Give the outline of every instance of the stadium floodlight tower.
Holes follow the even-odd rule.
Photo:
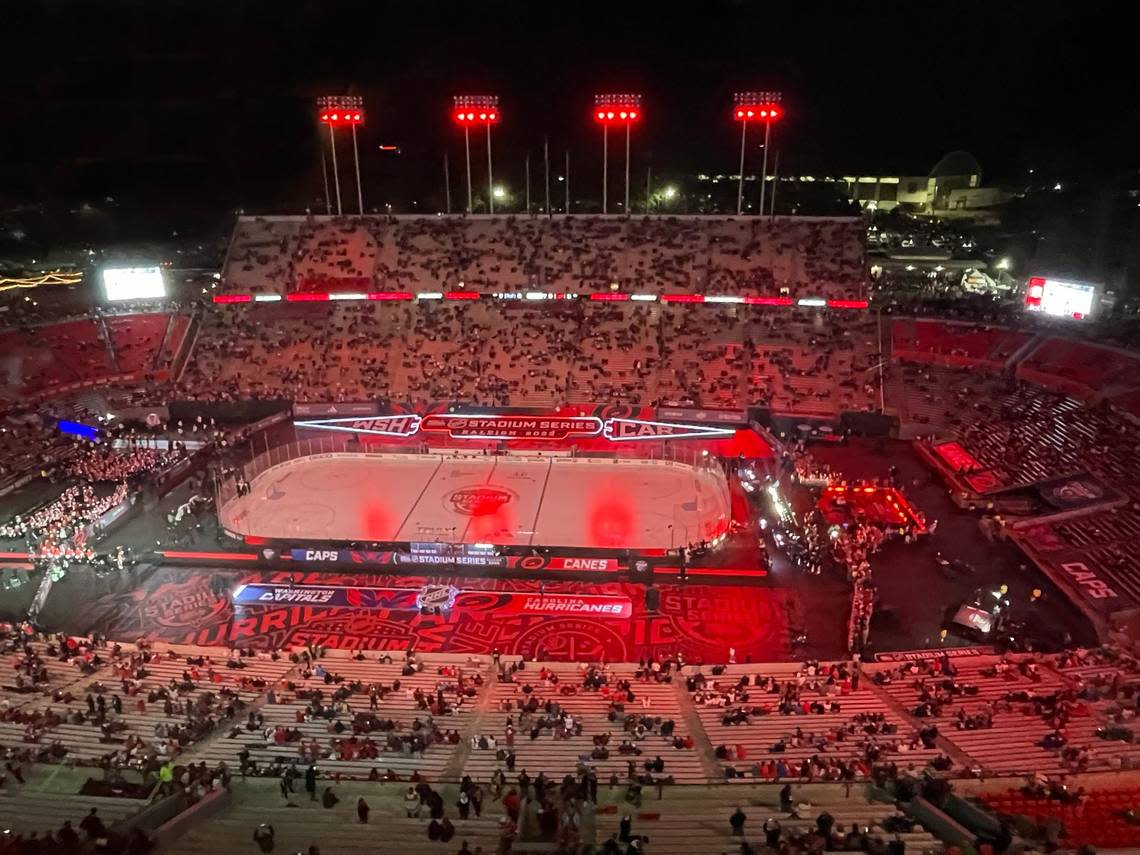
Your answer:
[[[350,127],[352,131],[359,213],[364,214],[362,195],[361,177],[358,152],[356,128],[364,123],[363,99],[359,96],[325,96],[318,99],[318,114],[320,122],[328,126],[330,139],[338,215],[342,214],[341,197],[335,145],[335,127]]]
[[[611,125],[625,125],[626,135],[625,215],[629,216],[630,188],[630,133],[632,124],[641,118],[642,108],[642,98],[640,94],[627,93],[623,94],[599,94],[595,96],[595,119],[603,126],[603,214],[608,213],[608,130]]]
[[[734,93],[733,117],[742,124],[738,190],[737,216],[742,214],[745,151],[747,126],[750,121],[763,121],[765,126],[765,135],[761,184],[760,213],[763,214],[764,208],[767,166],[771,123],[783,116],[780,91],[750,91]]]
[[[461,95],[454,97],[454,118],[464,128],[467,176],[468,214],[472,212],[473,203],[471,177],[471,168],[469,134],[470,127],[478,122],[486,126],[488,173],[488,212],[494,214],[494,198],[491,145],[491,126],[500,122],[501,114],[498,95]]]

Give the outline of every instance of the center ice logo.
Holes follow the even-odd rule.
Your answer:
[[[470,516],[483,516],[495,514],[504,506],[517,498],[513,492],[507,489],[495,486],[484,485],[458,489],[447,495],[445,501],[455,513]]]

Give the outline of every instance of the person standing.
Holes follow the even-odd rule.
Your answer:
[[[738,805],[735,811],[731,816],[729,820],[733,836],[744,836],[744,827],[747,816]]]
[[[357,803],[357,812],[359,821],[363,824],[368,824],[370,808],[364,798],[360,797]]]
[[[316,798],[317,779],[318,775],[316,766],[311,764],[305,772],[305,787],[310,796],[310,800],[315,801],[317,797]]]
[[[763,828],[766,840],[766,845],[773,850],[777,849],[779,844],[779,839],[781,835],[781,825],[778,819],[774,817],[770,817],[764,824]]]
[[[469,817],[470,809],[471,806],[469,797],[466,791],[461,790],[458,797],[457,808],[461,819],[466,821]]]

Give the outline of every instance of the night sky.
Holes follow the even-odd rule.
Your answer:
[[[698,3],[375,2],[196,0],[5,3],[3,128],[0,138],[0,203],[114,198],[167,211],[172,205],[209,210],[296,210],[321,197],[319,132],[311,104],[316,95],[347,91],[364,96],[369,121],[360,138],[368,204],[433,205],[442,197],[442,154],[451,152],[453,195],[461,188],[462,135],[448,120],[451,94],[492,90],[501,96],[505,121],[495,136],[496,177],[518,189],[527,148],[538,171],[544,134],[557,161],[569,146],[575,190],[593,194],[600,170],[600,133],[589,119],[594,91],[642,91],[647,121],[634,135],[634,172],[643,183],[647,165],[658,175],[735,170],[739,136],[728,113],[734,89],[781,88],[789,117],[776,136],[784,173],[925,173],[947,151],[962,148],[976,154],[989,179],[1019,180],[1030,165],[1041,172],[1113,171],[1136,165],[1134,76],[1116,68],[1135,59],[1122,23],[1099,3],[954,3],[922,2],[770,3],[714,0]],[[482,143],[474,148],[477,183],[486,173]],[[402,155],[381,154],[380,143],[401,145]]]

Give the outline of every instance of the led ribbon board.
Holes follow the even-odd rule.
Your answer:
[[[608,420],[604,426],[604,436],[611,441],[643,441],[661,439],[694,438],[727,438],[735,435],[735,430],[701,425],[682,424],[663,422],[614,418]]]
[[[364,418],[342,418],[295,421],[295,426],[313,429],[382,436],[407,437],[413,436],[419,431],[422,419],[416,413],[399,415]]]
[[[388,416],[299,420],[294,423],[296,427],[370,435],[408,438],[420,432],[446,434],[453,439],[488,440],[535,440],[556,442],[569,439],[601,436],[610,441],[645,441],[667,439],[721,439],[735,436],[735,428],[620,418],[613,418],[603,421],[596,417],[562,417],[558,416],[437,414],[427,415],[404,414]]]
[[[602,432],[603,422],[596,417],[575,417],[512,415],[491,415],[487,416],[454,414],[425,415],[419,427],[423,432],[443,432],[456,439],[515,439],[556,441],[580,437],[593,437]]]

